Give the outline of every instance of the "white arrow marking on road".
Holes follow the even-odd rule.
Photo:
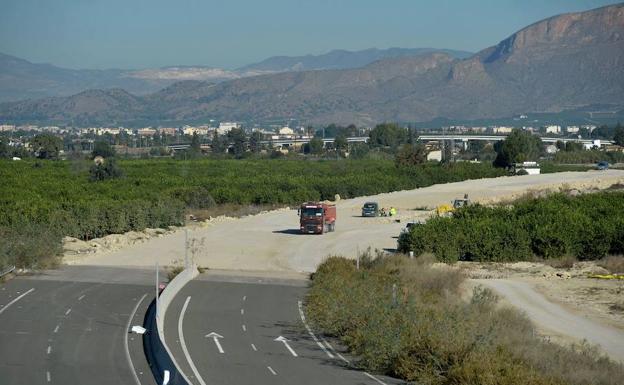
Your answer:
[[[298,356],[296,352],[289,346],[288,342],[289,340],[282,336],[280,336],[273,341],[275,341],[282,342],[294,357],[296,357]]]
[[[224,352],[220,343],[218,339],[224,337],[214,332],[212,332],[204,336],[207,338],[212,338],[218,349],[221,354],[224,354]]]

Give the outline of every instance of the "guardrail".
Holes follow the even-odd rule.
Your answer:
[[[197,266],[193,265],[184,270],[173,279],[156,299],[151,303],[145,316],[143,326],[147,331],[143,337],[143,344],[145,354],[155,379],[158,384],[178,385],[188,385],[192,384],[180,368],[167,345],[164,336],[164,322],[167,308],[179,291],[189,282],[199,274]]]
[[[3,270],[0,270],[0,278],[1,278],[6,275],[14,271],[16,267],[13,265],[14,266],[10,266]]]

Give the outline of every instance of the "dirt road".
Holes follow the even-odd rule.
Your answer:
[[[202,266],[214,269],[293,271],[312,272],[327,255],[340,255],[354,257],[357,249],[363,250],[369,247],[380,249],[395,249],[396,238],[407,222],[430,214],[414,209],[422,207],[432,208],[468,193],[471,199],[477,201],[489,201],[517,196],[529,190],[556,189],[562,186],[585,189],[591,186],[607,187],[615,183],[624,183],[624,171],[611,170],[602,172],[577,172],[484,179],[437,185],[420,189],[383,194],[340,201],[338,205],[338,218],[335,232],[322,235],[299,235],[298,230],[298,218],[295,210],[280,210],[243,218],[220,221],[202,227],[196,226],[189,231],[189,236],[205,244],[192,253],[195,262]],[[184,259],[184,230],[153,239],[146,242],[125,247],[114,252],[100,253],[66,259],[66,263],[92,265],[127,266],[153,266],[157,260],[162,267]],[[360,207],[367,200],[375,200],[383,207],[395,206],[399,212],[398,218],[360,218]]]
[[[547,335],[570,337],[578,341],[585,339],[592,344],[598,345],[612,358],[624,363],[624,331],[579,315],[559,305],[549,301],[543,296],[534,290],[529,283],[519,281],[502,279],[473,280],[478,283],[491,288],[501,295],[512,305],[525,312],[530,319],[535,323],[538,329]]]

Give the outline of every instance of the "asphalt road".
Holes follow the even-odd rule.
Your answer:
[[[528,317],[541,329],[556,335],[571,337],[579,341],[584,339],[593,344],[598,345],[614,360],[624,363],[624,331],[589,319],[576,314],[560,305],[550,302],[542,295],[536,291],[526,282],[498,279],[491,279],[487,280],[474,280],[480,283],[490,287],[500,294],[512,305],[525,312]]]
[[[153,298],[153,289],[143,277],[147,276],[146,271],[135,275],[127,270],[117,272],[113,270],[83,269],[66,268],[37,276],[16,278],[0,286],[0,383],[4,385],[45,384],[137,384],[137,378],[140,385],[155,384],[143,353],[141,337],[127,333],[128,324],[141,324],[145,309]],[[108,278],[121,281],[120,277],[125,277],[125,283],[101,283]]]
[[[298,304],[306,292],[306,281],[301,280],[279,281],[275,282],[266,278],[255,280],[248,277],[237,282],[231,277],[226,282],[209,277],[201,276],[198,280],[192,281],[177,295],[167,312],[165,319],[165,337],[168,345],[183,371],[195,385],[292,384],[357,384],[368,385],[401,383],[395,380],[368,374],[352,369],[343,360],[348,358],[324,344],[320,336],[315,336],[319,341],[319,345],[304,326]],[[286,341],[275,341],[282,336]]]

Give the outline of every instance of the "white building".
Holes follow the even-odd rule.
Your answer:
[[[566,128],[566,132],[572,134],[577,134],[580,130],[581,129],[577,126],[567,126]]]
[[[3,124],[4,125],[0,125],[0,132],[10,131],[14,131],[15,129],[15,125],[11,125]]]
[[[499,126],[496,126],[492,127],[492,132],[495,134],[509,134],[513,131],[513,127]]]
[[[546,126],[545,129],[546,134],[560,134],[561,132],[561,126],[557,125],[548,125],[550,126]]]
[[[290,136],[294,135],[294,130],[286,126],[281,128],[278,131],[279,135],[286,136]]]
[[[430,151],[427,155],[427,161],[436,161],[441,162],[442,160],[442,151],[440,150],[433,150],[435,151]]]
[[[583,145],[586,150],[590,150],[595,148],[599,148],[601,145],[601,141],[600,139],[596,139],[591,142],[593,143],[584,143]]]
[[[220,122],[218,128],[216,129],[218,134],[222,135],[227,133],[236,128],[236,129],[240,128],[240,124],[235,122]]]

